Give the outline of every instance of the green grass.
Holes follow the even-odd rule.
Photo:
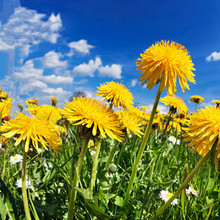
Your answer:
[[[148,219],[154,215],[155,213],[164,203],[159,197],[160,190],[167,190],[173,193],[178,189],[183,181],[186,172],[190,173],[202,157],[196,153],[192,153],[192,148],[188,148],[186,143],[182,141],[182,137],[180,134],[177,138],[181,140],[181,145],[173,145],[168,141],[169,133],[162,140],[158,138],[161,133],[159,131],[156,138],[152,132],[144,152],[130,196],[127,206],[122,208],[123,200],[138,150],[141,143],[141,139],[135,136],[133,136],[117,146],[112,162],[110,166],[111,171],[106,174],[105,165],[111,149],[111,139],[105,139],[102,140],[98,166],[96,184],[92,195],[88,192],[93,158],[88,150],[83,164],[78,191],[76,204],[75,219],[129,219],[133,220]],[[28,189],[29,204],[33,219],[37,219],[35,209],[40,219],[66,219],[68,210],[70,187],[73,178],[74,168],[71,163],[76,164],[80,152],[82,141],[75,134],[75,127],[71,127],[71,131],[67,134],[63,135],[63,145],[58,153],[43,150],[43,152],[39,154],[35,151],[28,153],[27,175],[33,186],[33,189]],[[214,158],[211,158],[196,174],[190,184],[199,192],[199,196],[187,195],[184,192],[178,196],[178,205],[174,206],[170,205],[158,219],[180,219],[194,220],[209,219],[216,220],[220,218],[220,183],[219,170],[215,170],[214,165]],[[11,140],[8,147],[0,151],[0,191],[0,219],[25,219],[21,189],[15,185],[16,181],[21,178],[21,163],[10,165],[10,156],[23,153],[21,146],[13,147],[14,141]]]

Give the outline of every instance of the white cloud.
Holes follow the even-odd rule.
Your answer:
[[[211,62],[212,61],[216,61],[220,60],[220,52],[213,52],[212,54],[211,52],[211,56],[210,54],[207,58],[206,56],[206,61]]]
[[[20,68],[20,71],[16,72],[14,72],[15,77],[19,79],[36,79],[43,75],[43,69],[36,69],[34,66],[33,60],[29,60],[27,61],[26,61],[24,65]]]
[[[117,64],[113,64],[110,66],[108,65],[99,67],[98,69],[99,73],[99,76],[106,76],[116,79],[121,79],[122,67],[121,65]]]
[[[138,81],[137,79],[133,79],[131,82],[131,86],[134,87],[135,87]]]
[[[52,43],[56,43],[59,36],[58,32],[62,26],[62,22],[59,14],[56,16],[52,13],[48,20],[45,19],[46,15],[44,14],[39,14],[34,10],[27,9],[23,7],[15,8],[14,13],[10,16],[8,20],[2,27],[0,33],[0,50],[6,50],[15,48],[19,48],[21,51],[21,56],[26,56],[29,54],[29,50],[30,46],[38,44],[43,41],[48,41]]]
[[[42,90],[43,93],[47,93],[52,95],[63,96],[71,95],[71,92],[70,91],[66,91],[62,89],[64,88],[47,88]]]
[[[62,57],[61,53],[57,53],[54,51],[49,51],[48,54],[47,52],[43,58],[43,61],[42,61],[45,68],[52,68],[61,67],[65,68],[67,65],[67,61],[61,61],[60,58]]]
[[[87,43],[87,40],[82,39],[76,42],[70,42],[68,45],[70,48],[76,50],[78,52],[85,54],[89,54],[89,50],[93,48],[94,48],[94,46]]]
[[[102,64],[102,62],[100,58],[96,57],[94,62],[94,60],[90,60],[88,64],[84,63],[77,66],[73,69],[74,76],[75,75],[76,75],[80,77],[91,76],[89,77],[94,77],[94,73]]]
[[[158,104],[157,109],[161,110],[160,111],[160,114],[167,114],[168,108],[168,107],[164,105]],[[145,112],[150,113],[153,107],[153,104],[149,104],[148,106],[147,104],[148,110]]]
[[[49,84],[72,84],[73,82],[73,77],[65,76],[57,76],[53,74],[52,75],[44,76],[41,77],[41,80]]]
[[[42,89],[46,89],[47,88],[47,84],[39,80],[36,80],[30,83],[31,88],[32,87],[34,87]]]

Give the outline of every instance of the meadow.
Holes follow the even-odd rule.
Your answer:
[[[126,219],[130,220],[159,219],[201,220],[220,219],[220,183],[218,159],[220,155],[220,101],[214,100],[212,105],[199,110],[198,104],[204,100],[201,96],[188,97],[196,106],[195,112],[189,113],[186,105],[180,97],[175,96],[177,74],[183,91],[188,87],[186,80],[193,82],[192,63],[185,49],[177,44],[163,41],[152,46],[144,52],[137,65],[137,70],[142,71],[140,79],[149,89],[159,84],[152,112],[146,114],[147,106],[133,106],[133,97],[129,90],[121,83],[110,82],[102,84],[97,89],[97,97],[101,97],[104,103],[95,99],[84,97],[74,97],[72,101],[64,103],[63,108],[56,107],[56,98],[52,97],[51,104],[41,106],[36,99],[26,101],[27,106],[18,105],[20,111],[15,116],[10,118],[11,103],[12,98],[8,98],[6,91],[0,91],[0,113],[1,119],[0,130],[1,134],[0,161],[0,219],[66,219],[70,220],[75,219]],[[161,114],[157,107],[158,101],[170,107],[167,114]],[[165,86],[168,95],[162,98],[160,96]],[[32,117],[26,115],[27,110]]]

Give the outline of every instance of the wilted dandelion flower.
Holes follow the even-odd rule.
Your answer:
[[[161,102],[166,105],[167,105],[171,106],[169,107],[169,111],[173,113],[180,112],[178,111],[186,112],[188,111],[187,107],[183,100],[181,98],[174,95],[172,96],[166,96],[163,98],[161,98],[160,102]]]
[[[1,128],[2,134],[1,134],[4,139],[9,139],[13,137],[17,137],[15,144],[13,145],[18,146],[21,142],[25,142],[25,152],[28,152],[31,144],[39,153],[39,144],[41,147],[41,145],[47,150],[49,145],[53,150],[57,152],[59,148],[58,148],[62,143],[62,141],[58,133],[51,124],[51,123],[45,120],[39,120],[35,118],[29,117],[25,115],[22,113],[18,113],[18,114],[15,118],[5,122],[4,123]]]
[[[14,155],[16,156],[11,156],[10,158],[10,162],[11,164],[15,164],[21,162],[22,162],[23,156],[18,154]]]
[[[191,141],[188,146],[190,147],[195,146],[193,150],[193,152],[197,152],[203,157],[210,151],[215,141],[217,141],[215,157],[214,162],[215,160],[215,164],[216,170],[218,167],[218,159],[220,156],[220,140],[219,136],[220,132],[220,109],[212,106],[207,106],[203,109],[198,110],[198,112],[190,116],[190,119],[187,124],[189,127],[185,130],[189,131],[182,136],[187,137],[182,141]]]
[[[189,89],[187,81],[188,80],[191,82],[195,83],[194,76],[195,76],[191,70],[195,70],[192,63],[191,58],[184,46],[172,41],[171,42],[162,40],[161,42],[157,42],[147,49],[145,50],[143,54],[140,54],[141,58],[138,59],[137,64],[137,69],[142,74],[139,78],[142,85],[147,84],[146,88],[147,87],[150,91],[154,86],[154,85],[161,81],[161,93],[166,85],[167,94],[171,95],[175,94],[177,77],[178,75],[179,82],[181,87],[184,93],[186,88]]]
[[[204,98],[200,96],[194,95],[196,96],[191,96],[190,99],[190,101],[198,104],[199,103],[204,101]]]
[[[104,99],[101,100],[105,101],[106,100],[115,105],[115,107],[121,107],[125,109],[129,108],[133,103],[133,97],[131,93],[124,85],[120,83],[116,83],[112,81],[110,82],[106,82],[106,85],[105,83],[99,87],[98,88],[96,95],[100,96]]]
[[[165,201],[165,203],[174,195],[166,190],[165,192],[165,190],[161,190],[159,195],[160,199],[163,199],[161,200]],[[174,199],[171,204],[173,205],[177,205],[178,203],[178,199]]]
[[[64,106],[63,116],[73,125],[80,125],[84,126],[85,130],[84,135],[86,138],[89,134],[89,137],[95,137],[100,135],[105,138],[107,134],[110,138],[115,139],[121,142],[123,139],[123,134],[120,128],[121,123],[120,122],[117,115],[115,114],[113,110],[109,109],[108,106],[94,99],[83,97],[73,98],[73,101],[68,103]]]
[[[23,108],[21,104],[17,104],[20,111],[21,113],[23,110]]]
[[[191,194],[197,196],[199,195],[199,192],[194,189],[194,188],[189,186],[188,190],[187,188],[186,190],[186,194]]]

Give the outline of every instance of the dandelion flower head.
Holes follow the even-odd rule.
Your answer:
[[[198,104],[199,103],[204,101],[204,98],[200,96],[196,95],[194,96],[192,96],[190,97],[190,101]]]
[[[189,89],[189,84],[188,86],[187,80],[191,82],[195,83],[193,70],[195,70],[194,65],[188,52],[185,47],[175,42],[171,41],[172,42],[162,40],[162,41],[156,43],[152,45],[152,46],[145,50],[143,54],[140,54],[141,58],[138,59],[137,64],[137,69],[141,74],[139,78],[142,85],[147,84],[146,88],[147,87],[150,91],[160,80],[161,86],[161,93],[166,85],[166,88],[168,95],[174,95],[176,91],[176,87],[177,75],[179,80],[180,85],[184,93],[186,88]]]
[[[118,114],[119,118],[120,119],[122,123],[124,128],[125,128],[127,134],[129,135],[130,133],[131,132],[138,136],[138,137],[142,137],[140,136],[143,135],[142,128],[142,123],[141,123],[139,118],[135,115],[128,111],[117,111],[116,113]]]
[[[186,105],[182,99],[179,97],[174,95],[172,96],[165,96],[164,98],[160,99],[160,103],[161,102],[166,105],[169,105],[170,107],[170,112],[174,111],[174,113],[177,112],[181,111],[183,112],[187,112],[188,110],[188,109]]]
[[[3,139],[11,139],[12,137],[16,137],[16,141],[14,145],[17,146],[22,142],[24,142],[25,152],[28,152],[29,150],[30,145],[34,145],[33,146],[39,153],[39,144],[41,147],[41,145],[47,150],[49,145],[53,150],[57,152],[59,148],[58,148],[62,143],[62,141],[57,130],[55,130],[54,126],[51,125],[51,123],[45,120],[40,120],[36,118],[29,117],[25,115],[22,113],[18,113],[18,115],[13,119],[8,120],[10,121],[5,121],[1,128],[2,134]]]
[[[121,107],[124,109],[126,109],[130,107],[133,103],[133,97],[131,93],[124,85],[120,83],[116,83],[112,81],[111,82],[107,82],[102,85],[102,83],[98,89],[96,95],[101,96],[103,101],[107,100],[108,101],[112,103],[116,107]]]
[[[215,107],[220,107],[220,100],[213,100],[212,103],[213,103],[217,106]]]
[[[77,98],[73,98],[73,101],[68,103],[64,106],[63,117],[67,119],[71,124],[76,125],[85,125],[90,131],[91,129],[91,133],[94,137],[99,135],[99,133],[102,137],[106,138],[106,133],[110,138],[115,139],[121,142],[123,139],[123,134],[121,130],[120,129],[121,122],[119,121],[118,117],[107,105],[100,102],[94,99],[83,97],[79,97]]]
[[[190,147],[195,146],[193,150],[193,152],[197,152],[203,157],[210,151],[215,141],[217,141],[215,157],[214,159],[216,170],[218,167],[218,159],[220,156],[220,123],[220,109],[213,106],[207,106],[203,109],[198,110],[198,112],[191,115],[189,120],[187,122],[188,128],[186,128],[187,132],[183,136],[186,138],[182,141],[191,141],[188,146]]]

